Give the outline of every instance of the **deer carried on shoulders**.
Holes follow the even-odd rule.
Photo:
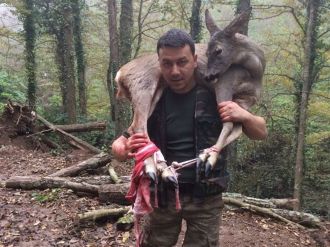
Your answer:
[[[264,53],[259,46],[246,36],[239,33],[242,26],[248,22],[251,10],[243,12],[227,25],[224,29],[220,29],[215,23],[207,9],[205,15],[206,26],[210,34],[210,40],[208,44],[196,44],[197,66],[197,72],[204,76],[205,81],[215,92],[217,103],[228,101],[234,101],[247,111],[259,100],[262,84],[262,80],[265,67]],[[147,133],[147,122],[167,85],[160,71],[157,54],[152,54],[139,57],[121,67],[116,76],[116,82],[118,86],[117,98],[124,97],[131,101],[134,112],[133,121],[127,130],[130,135],[137,133]],[[177,170],[193,164],[199,172],[203,172],[203,177],[208,177],[215,165],[223,148],[240,136],[242,132],[242,123],[224,122],[219,138],[212,147],[202,150],[197,158],[186,162],[168,164],[159,150],[153,149],[153,155],[143,158],[143,165],[139,171],[143,170],[147,177],[156,184],[159,178],[172,183],[177,189],[178,185]],[[139,154],[148,149],[148,145],[137,152],[137,159]]]

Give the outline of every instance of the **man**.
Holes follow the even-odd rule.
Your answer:
[[[194,158],[204,149],[213,146],[220,133],[222,126],[222,122],[229,121],[242,123],[244,133],[251,139],[264,139],[267,135],[265,120],[261,117],[252,114],[233,102],[229,101],[217,105],[214,93],[198,74],[194,43],[190,36],[182,30],[171,29],[158,40],[157,49],[162,76],[168,86],[164,92],[148,122],[148,131],[150,138],[162,151],[168,164],[174,161],[180,162]],[[190,247],[219,246],[219,228],[223,204],[221,194],[226,189],[228,182],[228,175],[226,171],[226,150],[223,150],[216,165],[208,178],[203,176],[196,180],[196,168],[192,166],[179,171],[179,182],[181,210],[176,212],[174,189],[168,185],[163,185],[159,195],[160,207],[155,209],[149,216],[149,220],[144,229],[143,246],[169,247],[176,244],[181,229],[182,219],[186,220],[187,228],[183,246]],[[130,136],[126,133],[114,141],[112,148],[113,153],[118,160],[125,160],[134,156],[134,152],[149,142],[147,136],[142,133],[137,133]]]

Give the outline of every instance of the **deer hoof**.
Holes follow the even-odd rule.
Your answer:
[[[172,167],[168,167],[164,169],[161,176],[163,180],[163,181],[168,182],[170,182],[176,189],[178,186],[178,180],[177,176],[178,176],[174,169]]]

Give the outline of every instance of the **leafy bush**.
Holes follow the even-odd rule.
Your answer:
[[[3,112],[4,107],[9,99],[19,102],[25,102],[26,100],[25,91],[25,87],[21,80],[18,78],[14,76],[10,75],[6,72],[0,70],[0,112]]]

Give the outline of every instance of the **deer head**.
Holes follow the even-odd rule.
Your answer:
[[[245,23],[248,22],[251,11],[250,8],[239,15],[232,21],[222,30],[216,25],[213,19],[208,10],[205,11],[205,18],[206,26],[209,32],[211,37],[208,46],[206,54],[208,58],[206,75],[205,76],[207,80],[212,81],[225,72],[235,61],[238,58],[241,51],[238,39],[236,33],[238,33]]]

